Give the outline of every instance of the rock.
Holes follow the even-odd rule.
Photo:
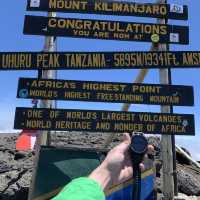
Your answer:
[[[176,198],[173,200],[199,200],[199,198],[195,196],[188,196],[182,193],[178,193],[178,197],[174,197]]]
[[[178,185],[179,191],[185,194],[190,195],[200,196],[200,173],[199,169],[197,169],[193,167],[188,166],[178,165],[177,169]]]
[[[9,171],[13,168],[11,167],[4,161],[0,161],[0,174],[3,173],[4,173]]]
[[[161,150],[160,143],[160,138],[158,137],[154,137],[150,136],[152,137],[148,137],[148,142],[149,144],[154,146],[155,152],[155,156],[158,158],[160,158],[160,148]]]
[[[179,191],[187,195],[191,195],[200,196],[200,169],[197,168],[191,165],[191,163],[184,155],[179,152],[176,153],[177,157],[177,171],[178,183],[178,187]],[[162,192],[162,188],[160,185],[160,177],[162,177],[162,161],[160,155],[160,139],[157,137],[149,137],[148,139],[150,144],[151,144],[155,147],[156,153],[156,162],[155,160],[156,174],[158,180],[159,180],[157,184],[158,184],[157,188],[158,192]],[[190,155],[189,151],[187,149],[183,148],[182,149],[189,155]]]
[[[162,162],[158,160],[156,160],[155,163],[156,173],[156,177],[160,178],[161,176],[161,174]]]
[[[200,198],[195,196],[188,196],[182,193],[178,193],[178,196],[175,196],[174,200],[200,200]],[[163,199],[163,195],[159,193],[158,192],[157,198],[158,200],[162,200]]]
[[[158,193],[162,193],[162,189],[161,178],[156,178],[155,187],[155,188]]]
[[[28,188],[19,187],[21,188],[18,187],[20,186],[12,185],[13,186],[9,188],[6,194],[1,194],[0,197],[1,200],[27,200],[28,198]]]
[[[27,154],[26,152],[17,152],[16,154],[15,152],[14,159],[15,160],[19,160],[24,158],[28,155]]]
[[[7,134],[8,135],[1,134],[0,137],[0,200],[27,200],[28,190],[30,183],[32,170],[33,166],[33,162],[34,156],[33,152],[17,152],[15,149],[15,141],[17,137],[17,135]]]
[[[191,164],[191,160],[190,162],[186,157],[187,156],[185,156],[181,153],[178,151],[176,151],[176,158],[178,162],[178,163],[183,164],[190,165]],[[188,150],[182,147],[181,148],[182,150],[190,156],[191,156],[191,155]]]

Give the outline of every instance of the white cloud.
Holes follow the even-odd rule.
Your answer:
[[[198,154],[195,154],[195,160],[200,161],[200,153],[196,153]]]
[[[180,138],[180,137],[176,140],[176,144],[185,148],[190,152],[193,158],[194,159],[198,161],[200,161],[200,151],[199,144],[200,138],[199,136],[196,136],[192,137],[184,137]]]
[[[16,106],[14,102],[13,102],[9,99],[3,98],[5,99],[1,99],[0,106],[0,132],[8,132],[6,131],[16,132],[13,128],[14,122],[14,118],[15,108]]]
[[[0,134],[5,133],[20,133],[21,131],[20,130],[8,129],[2,129],[4,130],[0,130]]]

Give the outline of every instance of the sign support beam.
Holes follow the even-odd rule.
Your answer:
[[[175,196],[178,196],[178,184],[177,173],[176,158],[176,150],[175,137],[173,134],[171,137],[172,142],[172,146],[173,162],[173,170],[174,186],[174,192]],[[171,70],[169,67],[168,72],[169,82],[170,86],[172,83]],[[171,104],[170,109],[170,113],[173,113],[173,107]],[[169,47],[168,45],[168,49],[169,51]]]
[[[162,135],[161,138],[161,153],[163,165],[162,164],[163,175],[162,179],[163,189],[163,199],[166,200],[173,200],[174,198],[174,189],[173,170],[173,163],[172,144],[172,140],[171,136],[166,135]],[[159,70],[160,82],[162,84],[169,84],[169,82],[168,69],[161,69]],[[161,113],[170,113],[170,106],[161,106]],[[165,44],[161,44],[163,45],[159,45],[159,50],[162,51],[167,51],[167,45]],[[162,19],[164,20],[157,20],[161,23],[159,24],[166,24],[166,20]],[[167,2],[167,0],[160,0],[159,4],[160,3],[162,3],[166,4]]]
[[[54,37],[45,37],[44,51],[47,52],[54,52],[56,49],[56,38]],[[41,136],[40,141],[40,145],[50,145],[50,132],[42,132],[39,137]],[[54,70],[43,70],[42,73],[42,79],[55,79],[56,77],[56,71]],[[56,106],[56,101],[45,100],[41,100],[40,104],[40,108],[55,108]],[[56,17],[56,13],[52,12],[50,13],[48,13],[48,17]]]
[[[162,134],[161,141],[161,147],[163,166],[162,164],[163,170],[163,180],[162,178],[163,184],[163,190],[164,200],[173,200],[174,198],[174,190],[173,171],[173,164],[172,145],[171,136],[163,135]],[[160,73],[160,83],[164,84],[168,84],[169,83],[168,78],[168,69],[161,69],[159,73]],[[161,113],[170,113],[170,106],[161,106]]]
[[[46,146],[50,145],[51,141],[50,135],[50,131],[39,131],[38,133],[38,137],[36,143],[36,154],[34,162],[34,171],[33,171],[31,183],[29,191],[28,200],[32,200],[33,198],[33,193],[35,185],[36,176],[37,172],[39,159],[40,155],[40,150],[42,145]],[[51,37],[47,36],[49,37],[45,37],[44,50],[46,52],[54,52],[56,49],[56,39],[55,37]],[[38,78],[45,79],[43,78],[50,79],[55,79],[57,76],[57,72],[54,70],[39,70],[38,73]],[[40,103],[40,108],[51,108],[56,107],[56,101],[45,100],[41,100]],[[56,13],[53,12],[49,12],[51,13],[48,13],[48,17],[56,17]]]

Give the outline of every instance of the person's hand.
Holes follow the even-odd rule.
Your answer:
[[[110,150],[102,164],[91,173],[89,177],[90,178],[96,181],[102,186],[103,190],[104,190],[110,187],[110,186],[118,184],[123,182],[129,179],[133,176],[133,169],[131,159],[129,153],[129,148],[131,143],[131,139],[128,133],[124,134],[123,142],[122,142],[111,150]],[[154,151],[154,149],[152,145],[148,145],[148,150],[150,154]],[[140,166],[142,171],[143,169],[144,171],[144,166],[141,162]]]

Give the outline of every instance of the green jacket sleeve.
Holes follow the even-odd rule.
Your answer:
[[[75,179],[65,186],[63,190],[54,198],[51,200],[105,200],[105,196],[103,191],[99,184],[93,180],[92,179],[81,177],[83,178],[79,178]]]

